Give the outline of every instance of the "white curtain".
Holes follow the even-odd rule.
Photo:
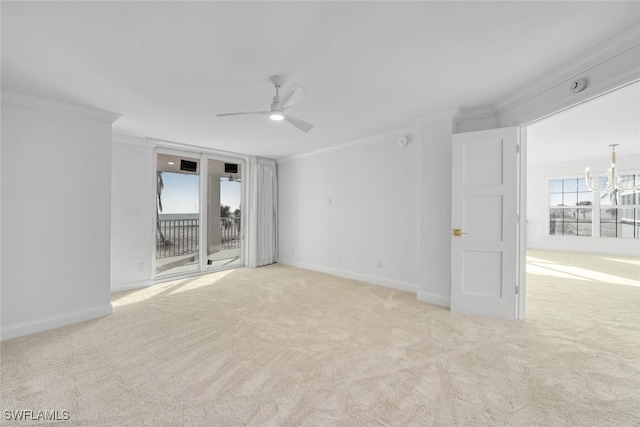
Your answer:
[[[274,263],[277,259],[277,176],[275,160],[253,157],[249,161],[249,225],[248,254],[247,265],[251,268]]]

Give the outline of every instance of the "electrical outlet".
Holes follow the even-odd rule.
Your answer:
[[[138,263],[137,266],[137,270],[139,271],[143,271],[144,267],[144,263]]]
[[[343,258],[341,254],[339,254],[338,257],[338,263],[341,264],[342,264]]]
[[[377,267],[378,269],[382,269],[382,262],[383,261],[379,260],[377,262]]]

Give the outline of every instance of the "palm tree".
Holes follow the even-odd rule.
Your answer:
[[[162,200],[162,192],[164,188],[164,185],[162,176],[162,172],[157,172],[157,191],[156,228],[159,234],[161,241],[162,246],[165,247],[171,243],[165,238],[160,226],[160,222],[159,213],[163,211]]]

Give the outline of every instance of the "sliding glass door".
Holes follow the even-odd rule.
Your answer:
[[[242,210],[243,190],[242,183],[244,162],[240,160],[214,157],[200,154],[168,151],[156,154],[155,266],[155,277],[177,276],[211,270],[244,266],[243,249],[243,219]]]
[[[155,272],[157,276],[197,272],[199,268],[200,247],[199,242],[200,226],[200,159],[169,154],[157,153],[156,216],[156,265]]]
[[[215,268],[242,265],[242,208],[241,204],[242,196],[242,165],[237,162],[230,162],[214,159],[208,159],[207,167],[207,268]]]

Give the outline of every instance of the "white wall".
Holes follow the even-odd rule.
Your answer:
[[[445,114],[444,118],[423,120],[420,129],[420,169],[421,175],[420,198],[421,202],[420,207],[420,282],[419,291],[417,296],[420,301],[446,306],[450,306],[451,282],[451,201],[452,152],[451,147],[452,135],[455,125],[452,119],[452,114]]]
[[[599,253],[633,256],[640,256],[640,245],[636,239],[624,239],[592,237],[548,236],[548,180],[574,176],[583,178],[586,165],[591,167],[596,172],[606,172],[610,161],[607,155],[596,159],[574,161],[545,164],[529,164],[527,176],[527,247],[533,249]],[[636,155],[618,159],[618,164],[623,167],[619,170],[619,174],[625,174],[624,165],[640,167],[640,156]]]
[[[104,315],[111,313],[110,296],[110,231],[111,123],[118,115],[37,99],[3,94],[2,111],[2,293],[2,340]]]
[[[111,292],[151,285],[152,272],[154,203],[153,145],[135,142],[122,137],[114,136],[112,148],[111,261]]]
[[[407,289],[417,288],[419,300],[447,306],[450,301],[450,219],[451,137],[453,132],[466,132],[500,127],[521,126],[594,97],[640,78],[640,44],[629,47],[614,44],[600,50],[589,58],[573,61],[570,76],[562,68],[493,106],[482,107],[466,114],[444,111],[439,119],[432,117],[421,120],[419,131],[414,137],[418,151],[404,151],[416,157],[399,161],[398,154],[392,152],[392,140],[279,163],[280,219],[280,262],[292,264],[385,285]],[[412,200],[411,193],[419,202],[412,204],[417,215],[396,233],[385,235],[379,232],[390,219],[383,214],[370,213],[378,197],[390,200]],[[400,190],[379,185],[376,174],[384,162],[392,164],[399,162],[405,164],[404,173],[418,177],[421,185]],[[410,248],[417,252],[406,255],[406,271],[400,269],[383,261],[383,269],[375,269],[376,260],[387,255],[380,253],[386,248]],[[578,95],[568,91],[569,84],[575,77],[587,77],[590,86]],[[410,230],[419,233],[418,242]],[[534,227],[537,220],[530,215]],[[372,184],[379,186],[374,192]],[[342,181],[337,176],[347,176]]]
[[[352,145],[341,149],[278,162],[279,210],[279,262],[416,292],[418,288],[420,269],[420,148],[420,141],[416,135],[409,135],[409,142],[404,148],[398,145],[399,135],[385,137],[368,143]]]

